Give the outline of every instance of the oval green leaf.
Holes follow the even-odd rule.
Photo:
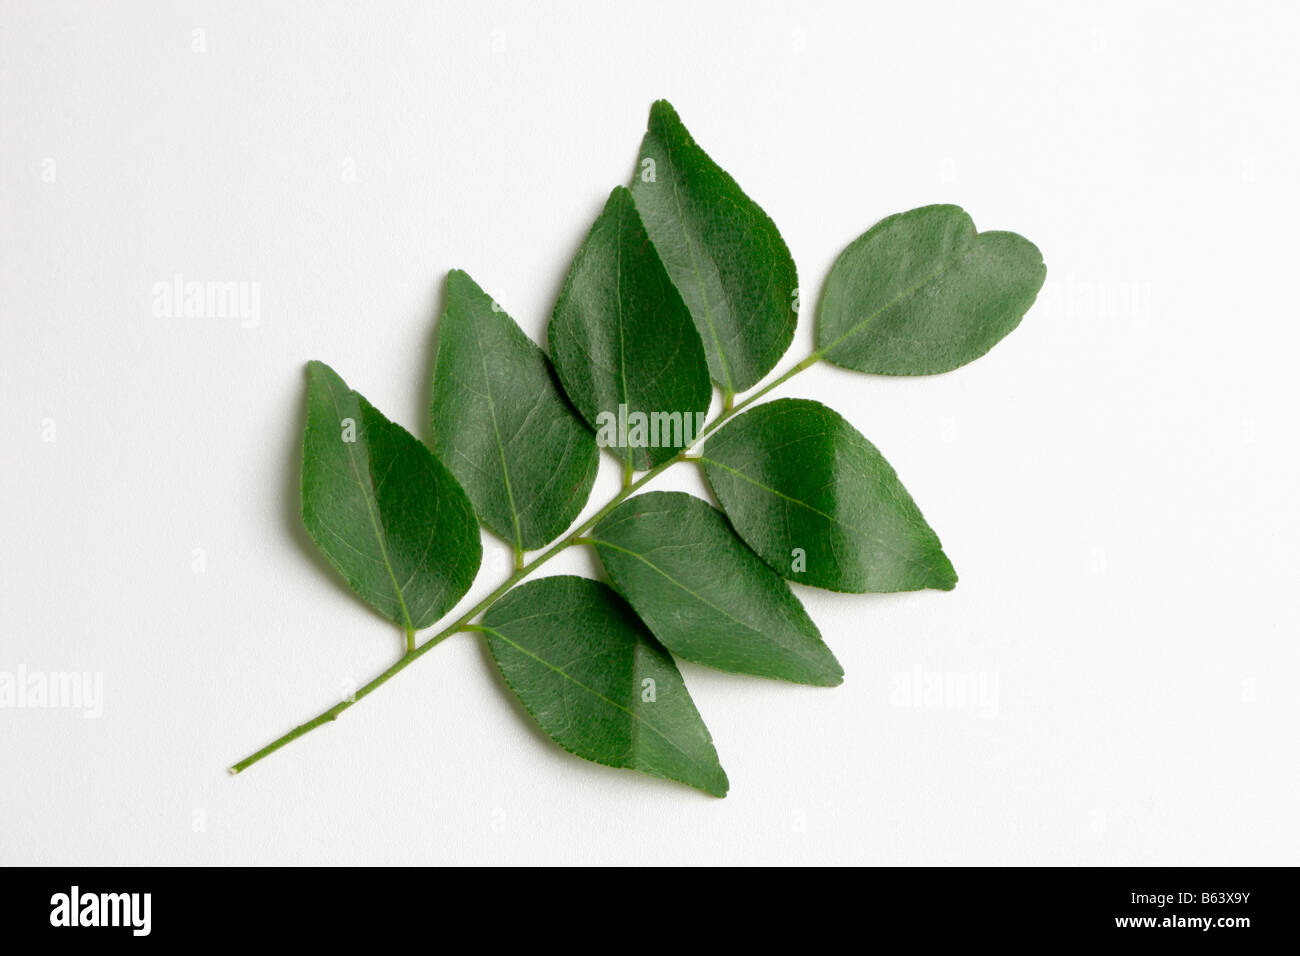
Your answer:
[[[468,493],[484,525],[513,545],[517,552],[540,548],[563,532],[586,504],[599,461],[595,437],[563,397],[547,357],[464,271],[452,270],[447,277],[447,308],[439,326],[432,412],[433,448]]]
[[[667,460],[692,443],[712,395],[704,349],[690,315],[648,237],[627,188],[616,187],[572,264],[548,329],[551,356],[565,392],[586,421],[597,431],[597,441],[641,471]]]
[[[613,584],[663,645],[678,657],[728,671],[825,686],[840,685],[844,672],[788,585],[732,531],[723,515],[703,500],[681,492],[652,492],[626,500],[589,533]]]
[[[481,621],[488,647],[508,685],[547,734],[569,752],[598,763],[683,782],[721,798],[729,786],[708,732],[674,663],[624,601],[606,585],[579,577],[559,576],[526,583],[510,591],[490,608]]]
[[[358,594],[382,614],[405,629],[419,629],[435,623],[467,592],[481,561],[481,541],[471,502],[449,471],[410,433],[385,417],[322,362],[309,362],[308,407],[301,478],[303,523],[318,548]]]
[[[776,572],[793,581],[836,591],[883,592],[954,588],[957,577],[936,536],[891,467],[878,450],[837,412],[810,400],[784,399],[764,404],[732,420],[709,440],[700,459],[709,483],[736,531]]]
[[[652,106],[631,191],[647,231],[689,309],[703,342],[712,378],[725,390],[738,393],[753,386],[774,367],[792,341],[798,317],[795,309],[798,283],[793,258],[771,219],[695,142],[671,105],[662,99]]]
[[[1046,268],[1036,245],[1010,231],[977,233],[973,221],[961,208],[951,205],[931,205],[888,217],[850,244],[832,267],[818,308],[817,351],[833,364],[862,372],[891,375],[926,375],[949,371],[981,357],[1020,323],[1045,280]]]

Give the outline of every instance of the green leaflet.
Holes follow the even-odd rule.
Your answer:
[[[546,733],[565,749],[589,760],[679,781],[720,797],[725,795],[729,785],[709,735],[672,660],[614,591],[597,582],[568,575],[532,581],[510,591],[485,613],[481,629],[486,635],[488,647],[507,683]]]
[[[749,389],[772,369],[791,344],[798,317],[794,307],[798,284],[794,262],[774,223],[694,141],[670,104],[663,99],[653,104],[631,189],[638,210],[668,272],[687,305],[704,344],[711,376],[725,391],[738,392]]]
[[[832,363],[863,372],[892,375],[925,375],[949,371],[980,357],[1017,326],[1034,301],[1047,273],[1040,252],[1031,242],[1011,232],[977,232],[971,218],[956,205],[930,205],[886,218],[850,244],[834,264],[824,287],[818,315],[817,348]]]
[[[464,271],[453,270],[447,275],[447,309],[439,326],[432,412],[434,448],[470,496],[484,525],[521,551],[540,548],[561,534],[577,516],[588,498],[596,474],[598,454],[594,436],[561,395],[547,357]]]
[[[698,498],[679,492],[650,492],[625,501],[594,528],[590,535],[612,582],[654,634],[670,651],[682,658],[729,671],[828,686],[841,684],[843,671],[789,586],[734,534],[722,514]]]
[[[481,542],[471,503],[457,482],[421,442],[380,413],[323,362],[309,362],[308,410],[302,469],[302,517],[308,533],[326,558],[341,572],[353,589],[379,612],[407,630],[431,626],[467,592],[481,561]]]
[[[586,421],[597,430],[599,441],[637,469],[645,470],[674,456],[685,446],[685,425],[679,424],[676,432],[656,427],[653,439],[642,426],[654,416],[674,416],[694,427],[696,414],[707,410],[712,393],[704,350],[688,311],[649,240],[627,189],[616,187],[577,255],[561,292],[549,328],[550,354],[566,393]]]
[[[838,591],[882,592],[955,587],[957,577],[936,536],[891,467],[873,445],[836,412],[815,401],[784,399],[764,404],[734,419],[707,441],[701,461],[708,481],[737,533],[775,570],[789,580]]]

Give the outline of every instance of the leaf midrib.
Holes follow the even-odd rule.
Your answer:
[[[704,318],[715,347],[724,380],[723,385],[727,392],[734,392],[731,373],[711,312],[708,293],[696,259],[694,249],[689,232],[685,227],[685,217],[680,195],[677,172],[678,167],[673,154],[673,148],[666,136],[661,136],[667,161],[672,175],[672,193],[678,216],[678,222],[683,224],[680,229],[687,251],[692,271],[695,275],[697,285],[700,291]]]
[[[622,294],[622,269],[625,239],[623,221],[626,202],[619,202],[616,229],[615,279],[615,300],[618,311],[619,353],[619,376],[620,400],[622,404],[630,405],[628,396],[624,306]],[[629,460],[633,453],[628,449]]]
[[[816,659],[802,652],[802,649],[783,644],[771,638],[762,630],[749,623],[738,618],[728,610],[717,605],[690,588],[642,554],[604,540],[592,537],[594,544],[605,546],[639,559],[674,585],[701,603],[729,619],[746,630],[757,635],[771,646],[791,652],[810,664],[816,664]]]
[[[367,512],[380,549],[382,562],[388,574],[404,620],[404,626],[409,629],[414,627],[405,603],[402,588],[398,585],[394,569],[388,556],[386,538],[378,518],[375,484],[368,465],[366,471],[370,478],[368,495],[366,482],[362,479],[353,443],[343,442],[348,445],[347,452],[357,485],[366,504]],[[342,417],[342,411],[333,384],[327,376],[323,380],[337,416]],[[369,429],[367,425],[366,430],[367,444],[369,450]]]
[[[911,296],[924,286],[940,277],[962,258],[974,250],[979,235],[975,234],[968,245],[957,254],[944,261],[938,268],[913,285],[905,289],[889,301],[856,323],[851,328],[829,345],[821,347],[817,352],[824,355],[829,353],[850,337],[857,334],[861,329],[906,298]]]
[[[711,779],[716,775],[713,769],[701,763],[661,730],[634,711],[590,687],[560,668],[511,640],[495,628],[482,624],[476,625],[486,632],[494,635],[522,654],[536,661],[600,700],[625,713],[640,724],[650,729],[693,765],[702,771]]]
[[[517,552],[522,552],[523,548],[518,508],[514,498],[504,447],[495,410],[492,379],[488,371],[486,355],[477,329],[471,321],[471,332],[476,347],[479,353],[488,408],[493,427],[493,436],[497,448],[515,540],[514,545]]]
[[[818,509],[806,502],[786,494],[759,481],[743,472],[715,460],[701,456],[700,462],[714,465],[780,498],[802,507],[831,522],[874,542],[910,564],[934,571],[935,567],[932,563],[919,561],[915,558],[903,552],[888,542],[863,529],[858,528]]]

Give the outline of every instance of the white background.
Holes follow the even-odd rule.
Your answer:
[[[0,669],[102,672],[103,718],[66,710],[0,709],[0,863],[731,862],[1160,864],[1299,863],[1296,436],[1297,8],[1292,4],[548,4],[6,3],[0,33],[0,448]],[[835,405],[888,455],[939,534],[962,579],[956,591],[871,597],[798,591],[848,673],[840,689],[811,689],[683,667],[733,784],[726,800],[569,757],[535,730],[471,635],[457,635],[347,714],[236,778],[225,768],[385,668],[400,639],[314,556],[296,515],[305,361],[323,358],[388,414],[425,438],[431,340],[446,270],[467,268],[538,341],[576,245],[613,185],[630,179],[649,105],[666,96],[700,142],[776,220],[793,251],[809,304],[839,249],[882,216],[927,203],[959,202],[982,228],[1019,230],[1044,250],[1048,284],[1022,326],[983,360],[946,376],[901,381],[818,367],[779,391]],[[261,322],[154,316],[152,286],[176,276],[261,283]],[[469,605],[503,577],[504,547],[493,543]],[[808,352],[813,320],[807,314],[783,368]],[[569,554],[553,570],[595,573],[586,555]],[[668,474],[655,486],[701,489],[695,474]],[[618,486],[608,461],[592,501]]]

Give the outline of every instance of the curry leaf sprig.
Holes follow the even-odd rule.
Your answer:
[[[814,352],[763,384],[794,340],[800,294],[793,258],[771,219],[694,141],[668,102],[654,103],[631,186],[614,188],[571,266],[551,318],[546,353],[464,271],[450,271],[435,360],[429,446],[383,416],[326,364],[309,362],[302,470],[302,518],[315,544],[355,591],[405,635],[402,656],[361,689],[229,768],[236,774],[345,711],[455,632],[480,633],[506,682],[541,728],[563,748],[589,760],[682,782],[724,797],[728,779],[674,657],[734,673],[822,686],[839,685],[844,673],[789,583],[851,593],[952,589],[958,578],[935,533],[887,460],[844,416],[815,401],[787,398],[750,406],[819,361],[877,375],[927,375],[949,371],[979,358],[1018,325],[1045,281],[1045,267],[1036,246],[1012,232],[979,232],[962,208],[931,205],[888,217],[852,242],[834,263],[819,299]],[[415,635],[439,622],[473,585],[482,559],[480,524],[512,547],[515,569],[485,598],[422,642]],[[557,554],[574,546],[594,549],[609,583],[567,575],[523,581]],[[680,491],[637,493],[664,470],[687,461],[699,467],[719,506]],[[583,521],[602,447],[622,464],[623,489]],[[716,385],[722,410],[706,419]]]

